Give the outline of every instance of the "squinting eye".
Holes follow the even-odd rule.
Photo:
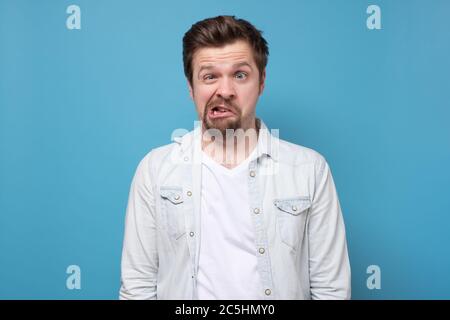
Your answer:
[[[215,77],[213,75],[209,74],[206,75],[202,78],[205,80],[211,80]]]
[[[247,76],[248,75],[244,72],[237,72],[236,75],[237,78],[240,79],[245,79]]]

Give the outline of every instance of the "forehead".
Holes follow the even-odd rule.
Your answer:
[[[245,40],[239,40],[231,44],[228,44],[222,47],[211,47],[201,48],[196,51],[193,57],[193,61],[194,69],[202,66],[203,65],[218,65],[245,61],[250,64],[254,64],[253,52],[251,47]]]

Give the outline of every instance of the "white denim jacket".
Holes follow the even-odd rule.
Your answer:
[[[259,272],[266,299],[349,299],[351,294],[351,278],[344,223],[338,198],[330,169],[324,157],[314,150],[287,142],[270,133],[264,123],[258,119],[260,126],[256,158],[249,163],[248,178],[250,205],[248,209],[252,217],[256,239],[255,252]],[[131,185],[126,215],[124,241],[122,254],[120,299],[197,299],[197,277],[201,231],[200,227],[201,153],[200,145],[201,125],[194,130],[175,140],[175,142],[152,150],[139,163]]]

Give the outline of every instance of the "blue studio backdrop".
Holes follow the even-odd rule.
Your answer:
[[[257,113],[269,127],[279,129],[281,138],[315,149],[325,156],[331,167],[340,199],[346,226],[352,272],[352,298],[360,299],[450,299],[450,36],[448,18],[450,7],[449,0],[258,1],[254,0],[205,1],[45,0],[0,0],[0,299],[117,299],[120,282],[120,264],[125,212],[131,180],[139,160],[153,148],[170,142],[172,131],[177,128],[192,129],[196,114],[188,93],[182,65],[182,36],[196,21],[221,14],[234,15],[248,20],[261,29],[270,46],[270,53],[265,91],[257,106]],[[76,270],[78,287],[69,286]]]

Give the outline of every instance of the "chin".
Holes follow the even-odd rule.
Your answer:
[[[216,129],[224,133],[226,129],[231,129],[235,130],[240,128],[241,127],[240,122],[239,120],[219,119],[212,120],[214,121],[208,120],[206,122],[206,128],[209,129]]]

